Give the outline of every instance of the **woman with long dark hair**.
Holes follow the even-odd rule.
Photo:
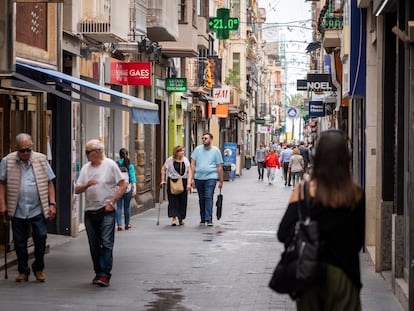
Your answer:
[[[350,163],[351,159],[347,141],[343,132],[338,130],[328,130],[321,133],[317,142],[313,162],[313,168],[309,180],[301,183],[308,182],[311,201],[310,206],[310,218],[318,222],[320,238],[323,248],[322,260],[327,263],[327,275],[325,281],[318,286],[306,290],[301,297],[296,300],[298,310],[339,311],[361,311],[360,293],[361,285],[359,253],[364,244],[365,224],[365,203],[364,194],[360,186],[355,183],[352,176]],[[295,224],[298,219],[299,197],[299,189],[304,189],[303,185],[294,189],[286,212],[280,224],[278,232],[278,239],[284,243],[288,242],[294,231]],[[301,204],[307,204],[303,200]],[[301,198],[305,197],[302,192]]]
[[[125,230],[128,230],[132,227],[130,221],[130,217],[131,213],[130,204],[132,197],[135,197],[136,193],[136,178],[135,173],[134,166],[131,162],[128,156],[128,150],[125,148],[121,148],[119,152],[120,159],[117,162],[123,176],[128,185],[128,187],[121,199],[117,201],[117,212],[116,210],[117,218],[117,230],[122,232],[122,212],[124,212],[125,224]]]

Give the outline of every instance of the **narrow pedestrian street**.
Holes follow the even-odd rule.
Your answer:
[[[16,266],[9,267],[8,280],[4,280],[2,271],[0,283],[0,298],[3,310],[23,311],[30,310],[170,310],[243,310],[247,311],[274,310],[280,311],[295,310],[295,306],[287,295],[277,295],[266,286],[283,246],[276,241],[275,232],[289,199],[291,187],[285,187],[278,171],[276,184],[269,186],[267,181],[257,181],[256,166],[248,170],[244,169],[241,177],[225,183],[222,192],[224,196],[223,215],[220,221],[214,220],[214,227],[199,227],[198,198],[196,193],[192,193],[189,198],[187,218],[184,226],[172,227],[167,216],[167,201],[161,205],[159,226],[157,225],[158,207],[133,217],[132,230],[116,232],[113,273],[110,287],[104,288],[91,284],[93,273],[85,231],[75,238],[56,236],[49,236],[50,252],[46,256],[46,283],[37,283],[32,274],[28,283],[15,283]],[[363,311],[398,311],[403,310],[391,291],[389,284],[382,275],[375,273],[365,254],[361,255],[363,288],[362,293]]]

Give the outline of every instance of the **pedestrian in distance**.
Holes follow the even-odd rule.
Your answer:
[[[288,172],[292,181],[294,187],[298,181],[299,182],[302,178],[302,176],[305,171],[305,167],[304,160],[298,148],[294,148],[292,151],[292,155],[288,166]]]
[[[310,218],[318,223],[320,244],[324,246],[320,259],[327,263],[326,278],[323,283],[305,290],[302,296],[296,300],[297,310],[302,311],[314,310],[323,311],[333,310],[338,311],[361,311],[360,292],[362,286],[360,272],[359,253],[364,243],[365,221],[365,202],[363,190],[354,182],[351,171],[351,158],[345,134],[338,130],[328,130],[321,133],[317,142],[313,163],[313,169],[310,175],[309,185],[310,207]],[[299,197],[299,188],[304,189],[303,185],[294,189],[287,209],[283,217],[277,234],[280,241],[286,244],[293,235],[295,224],[298,219]],[[306,196],[302,193],[301,198]]]
[[[203,144],[196,147],[191,155],[191,171],[192,185],[196,187],[199,196],[200,218],[201,218],[200,225],[213,226],[212,216],[213,218],[213,202],[214,192],[218,179],[218,186],[221,190],[223,186],[223,159],[220,150],[212,144],[213,134],[207,132],[202,135],[202,140]]]
[[[292,155],[292,149],[290,145],[287,145],[285,149],[282,150],[280,157],[280,162],[283,168],[283,175],[285,183],[285,185],[291,186],[291,176],[289,172],[289,167],[290,159]]]
[[[117,201],[116,215],[117,223],[117,230],[122,232],[122,212],[124,212],[125,230],[129,230],[132,226],[130,222],[131,209],[130,207],[131,199],[136,196],[136,179],[134,166],[131,162],[128,156],[128,150],[125,148],[121,148],[119,152],[120,159],[117,162],[125,181],[127,184],[127,189],[123,196]]]
[[[264,158],[266,154],[266,148],[265,148],[263,143],[261,142],[260,141],[259,147],[256,149],[255,158],[257,164],[258,176],[259,174],[258,179],[263,181],[264,171],[265,166],[264,165]]]
[[[267,177],[269,185],[272,185],[275,180],[276,172],[276,168],[280,169],[280,164],[278,156],[275,152],[274,148],[272,146],[269,151],[266,155],[264,159],[264,161],[267,171]]]
[[[308,167],[310,162],[309,151],[307,145],[305,145],[304,141],[301,141],[300,144],[299,148],[298,146],[301,156],[303,157],[304,163],[304,173],[308,173]]]
[[[179,145],[173,148],[173,155],[166,160],[161,170],[161,182],[160,186],[167,185],[168,205],[168,215],[171,219],[171,225],[176,226],[178,221],[178,225],[184,225],[184,220],[186,217],[188,193],[191,189],[191,183],[187,181],[191,171],[190,163],[188,159],[184,154],[184,147]],[[180,177],[182,179],[183,187],[183,192],[174,195],[171,191],[171,182],[177,182]]]
[[[29,281],[30,269],[28,263],[28,251],[27,247],[30,230],[31,231],[34,244],[34,260],[31,266],[32,270],[37,281],[42,282],[46,281],[46,276],[43,271],[45,266],[44,261],[44,257],[46,249],[47,229],[47,220],[53,220],[56,215],[56,209],[55,190],[53,181],[56,177],[47,160],[46,155],[33,151],[33,143],[31,135],[25,133],[21,133],[16,136],[16,151],[5,156],[0,163],[0,212],[8,215],[11,219],[13,239],[18,265],[18,275],[15,282]]]
[[[313,144],[309,143],[307,147],[308,151],[309,162],[308,165],[308,174],[311,169],[312,169],[313,161],[314,149]]]
[[[75,191],[76,194],[85,193],[86,203],[84,219],[88,238],[91,257],[95,274],[92,283],[102,286],[109,286],[113,261],[113,252],[115,231],[116,203],[124,194],[127,188],[127,185],[116,162],[104,156],[104,144],[99,140],[93,139],[87,142],[85,151],[88,162],[82,167],[76,184]]]

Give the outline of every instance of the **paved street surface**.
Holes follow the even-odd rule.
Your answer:
[[[283,311],[296,309],[293,302],[285,295],[279,295],[271,291],[267,285],[274,267],[278,261],[282,246],[276,239],[275,232],[289,199],[291,188],[284,186],[279,173],[276,186],[257,180],[256,166],[244,171],[241,178],[225,183],[223,188],[224,202],[223,216],[220,221],[214,220],[214,227],[199,227],[198,199],[196,192],[189,196],[188,215],[184,226],[172,227],[166,215],[166,202],[162,203],[160,222],[157,227],[158,208],[152,209],[133,217],[131,230],[116,233],[113,274],[110,287],[104,288],[91,284],[93,273],[85,232],[74,238],[49,235],[50,252],[46,257],[46,283],[36,283],[32,274],[28,283],[15,283],[16,266],[9,268],[9,280],[3,280],[3,271],[0,272],[0,302],[1,310],[21,311],[36,310],[102,310],[219,310],[223,311],[238,310],[248,311],[271,310]],[[364,287],[362,291],[363,311],[401,311],[401,306],[391,292],[390,287],[380,274],[375,273],[365,254],[361,256]]]

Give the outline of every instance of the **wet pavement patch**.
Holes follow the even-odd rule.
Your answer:
[[[186,298],[181,294],[182,290],[181,288],[153,288],[148,291],[158,296],[158,299],[150,302],[146,305],[147,311],[165,311],[169,310],[174,311],[190,311],[190,310],[179,304]]]
[[[206,242],[211,242],[213,239],[213,233],[203,233],[203,241]]]

